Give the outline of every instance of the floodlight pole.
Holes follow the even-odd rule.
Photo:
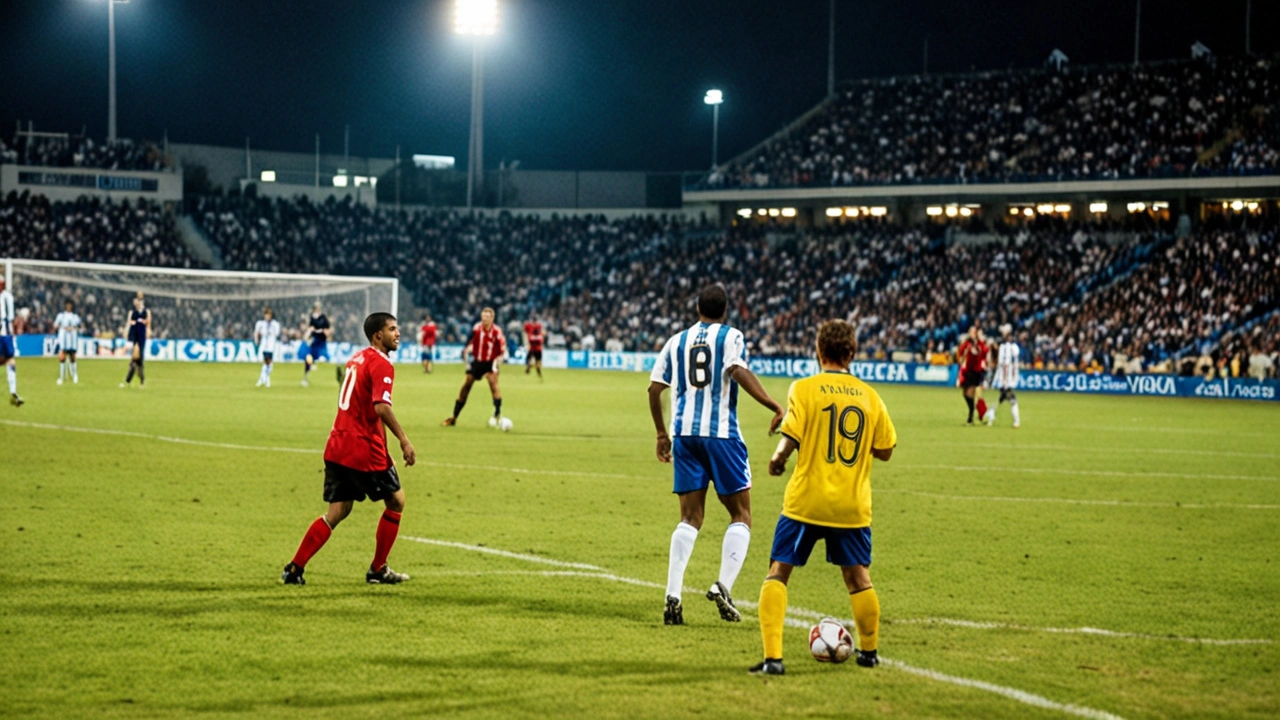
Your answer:
[[[827,96],[831,96],[834,92],[835,80],[835,0],[830,0],[829,7],[828,50],[828,66],[827,89]]]
[[[480,36],[473,36],[472,91],[471,121],[468,162],[467,207],[472,208],[477,197],[483,193],[483,61]]]
[[[109,52],[109,97],[108,142],[115,142],[117,135],[116,69],[116,53],[114,7],[116,0],[108,0]]]
[[[1245,55],[1251,55],[1251,20],[1252,0],[1246,0],[1245,36]]]
[[[1136,67],[1139,63],[1141,15],[1141,0],[1136,0],[1135,32],[1134,39],[1134,64]]]
[[[720,103],[712,104],[713,110],[713,141],[712,170],[718,166],[718,117]]]

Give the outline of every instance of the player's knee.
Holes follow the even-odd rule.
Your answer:
[[[848,591],[851,593],[862,591],[871,588],[872,584],[868,567],[864,565],[855,565],[841,568]]]
[[[682,509],[681,518],[681,522],[700,530],[704,520],[704,511],[701,509]]]
[[[405,497],[402,491],[400,491],[386,498],[384,502],[385,502],[386,509],[395,512],[403,512],[405,505]]]

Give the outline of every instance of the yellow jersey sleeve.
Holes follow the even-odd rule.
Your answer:
[[[847,373],[828,372],[793,383],[788,398],[788,415],[781,430],[799,444],[795,467],[785,492],[782,514],[795,520],[823,526],[851,528],[869,526],[871,522],[871,487],[872,449],[884,449],[896,445],[897,438],[883,401],[871,387]]]
[[[804,432],[804,408],[802,403],[798,402],[797,390],[800,380],[792,383],[788,391],[787,410],[780,432],[800,445]]]

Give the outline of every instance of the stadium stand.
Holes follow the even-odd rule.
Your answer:
[[[1274,63],[1263,58],[1214,58],[1119,67],[1069,67],[1061,72],[1048,69],[864,80],[846,84],[807,118],[700,180],[698,189],[1110,179],[1275,173],[1280,167],[1280,83]]]
[[[0,162],[36,166],[90,168],[114,170],[143,171],[170,171],[174,170],[159,146],[150,142],[138,142],[128,139],[120,139],[114,142],[96,141],[87,137],[71,137],[67,139],[18,135],[11,145],[0,139]]]

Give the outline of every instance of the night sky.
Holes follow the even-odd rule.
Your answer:
[[[721,88],[727,100],[721,109],[721,159],[743,151],[820,101],[826,89],[827,0],[501,0],[500,30],[486,54],[486,166],[518,158],[527,169],[685,170],[710,164],[711,110],[700,101],[706,88]],[[446,0],[135,0],[117,7],[119,135],[173,141],[241,146],[247,134],[257,148],[310,152],[319,131],[325,152],[341,152],[343,124],[351,124],[351,153],[391,157],[399,143],[406,153],[452,154],[465,162],[470,101],[470,40],[450,34],[453,3]],[[929,37],[929,71],[944,72],[1038,66],[1058,46],[1078,65],[1132,61],[1134,0],[837,0],[837,78],[871,77],[921,72],[923,38]],[[11,140],[15,119],[32,120],[40,130],[107,134],[107,8],[104,0],[0,0],[0,135]],[[1143,0],[1143,59],[1184,58],[1197,38],[1219,54],[1243,54],[1245,0],[1186,1]],[[1253,0],[1253,51],[1257,54],[1280,51],[1280,1]]]

